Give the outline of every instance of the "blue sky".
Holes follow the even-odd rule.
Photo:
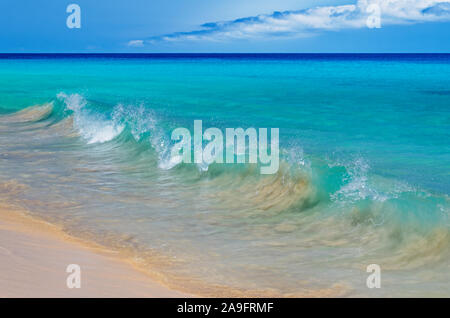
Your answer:
[[[450,52],[450,0],[248,0],[74,0],[2,0],[0,4],[0,52]],[[69,29],[66,25],[66,6],[76,2],[81,8],[82,29]],[[366,8],[375,4],[380,11],[381,28],[368,28],[366,22],[369,15]]]

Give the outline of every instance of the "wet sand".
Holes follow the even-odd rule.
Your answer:
[[[189,297],[190,295],[172,290],[160,284],[144,273],[138,270],[116,253],[96,247],[89,246],[83,242],[67,235],[55,226],[30,217],[10,207],[4,206],[0,204],[0,297],[166,297]],[[66,271],[68,264],[78,264],[81,269],[81,288],[68,288],[66,282],[69,275]]]

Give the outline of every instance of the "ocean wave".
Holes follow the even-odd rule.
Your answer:
[[[82,96],[78,94],[72,94],[68,95],[62,92],[57,95],[58,99],[64,102],[67,109],[73,111],[74,115],[74,124],[79,131],[81,136],[87,140],[89,144],[106,142],[111,140],[120,134],[123,130],[124,126],[112,120],[110,120],[101,114],[93,111],[86,107],[87,103],[86,99]]]
[[[163,122],[153,110],[144,104],[132,105],[118,103],[106,111],[80,94],[68,94],[60,92],[56,100],[43,105],[33,106],[12,114],[0,117],[9,122],[33,123],[42,122],[44,130],[51,130],[50,135],[57,133],[69,137],[79,135],[91,146],[114,143],[105,148],[108,156],[123,156],[130,165],[136,162],[128,154],[137,154],[150,149],[156,156],[147,157],[147,165],[176,174],[182,174],[189,180],[197,180],[216,190],[211,197],[230,202],[230,207],[245,206],[252,207],[256,210],[285,211],[295,207],[299,210],[317,205],[319,202],[332,205],[336,209],[350,215],[354,209],[363,210],[386,210],[388,206],[397,205],[400,210],[412,208],[406,206],[405,201],[423,201],[422,192],[404,183],[379,177],[371,173],[370,162],[360,155],[349,159],[333,158],[318,159],[306,155],[298,142],[291,143],[288,147],[281,148],[280,169],[277,174],[269,176],[260,176],[257,164],[210,164],[202,163],[194,165],[182,164],[181,158],[171,157],[171,149],[174,143],[170,139],[169,124]],[[437,203],[430,201],[427,213],[442,215],[448,204],[444,199]],[[116,148],[119,152],[107,153]],[[417,210],[417,214],[425,213]]]
[[[53,102],[43,104],[30,106],[12,114],[2,115],[0,118],[0,122],[17,123],[30,123],[37,122],[43,120],[47,118],[52,114],[54,106]]]
[[[75,235],[90,234],[93,240],[117,249],[132,249],[132,256],[150,261],[143,252],[162,236],[162,251],[177,250],[179,240],[195,241],[194,246],[202,246],[205,237],[230,259],[242,259],[242,264],[256,257],[273,269],[281,266],[284,273],[297,271],[297,267],[316,269],[318,262],[326,273],[328,263],[348,268],[379,262],[386,270],[416,270],[429,266],[444,266],[448,262],[450,246],[449,196],[423,190],[401,181],[375,175],[370,161],[362,155],[351,156],[317,157],[304,152],[300,140],[294,140],[280,148],[280,168],[275,175],[261,175],[257,164],[229,164],[191,165],[171,156],[170,128],[176,124],[158,114],[145,104],[131,105],[118,103],[105,107],[78,94],[59,93],[55,100],[47,104],[30,107],[17,113],[0,116],[1,129],[10,133],[0,135],[0,159],[7,169],[0,169],[0,200],[18,202],[31,211],[62,223]],[[202,251],[195,258],[195,266],[204,256]],[[282,254],[287,260],[283,263],[276,260]],[[288,292],[295,293],[297,285]],[[118,237],[127,237],[122,243]]]

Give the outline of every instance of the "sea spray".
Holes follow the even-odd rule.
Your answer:
[[[74,122],[83,137],[87,140],[89,144],[96,143],[102,143],[111,140],[122,132],[125,126],[112,120],[108,120],[105,116],[93,112],[85,107],[87,103],[86,99],[82,96],[78,94],[74,94],[68,95],[64,93],[59,93],[56,97],[64,102],[68,110],[74,111]]]

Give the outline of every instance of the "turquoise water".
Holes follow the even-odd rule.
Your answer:
[[[0,60],[0,199],[22,206],[33,214],[62,225],[72,234],[127,252],[171,286],[195,286],[194,292],[219,295],[222,291],[277,295],[336,295],[389,296],[450,295],[450,234],[449,211],[450,173],[450,55],[250,55],[164,56],[68,56],[10,57]],[[279,128],[281,161],[278,174],[263,176],[253,164],[220,165],[170,164],[171,131],[180,126],[193,131],[193,120],[202,120],[204,128]],[[366,288],[366,265],[378,263],[383,271],[383,288],[376,290]]]

